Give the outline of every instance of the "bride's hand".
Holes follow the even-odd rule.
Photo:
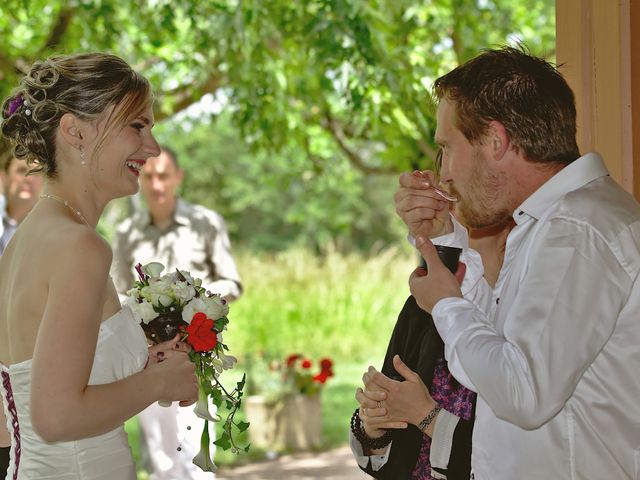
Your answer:
[[[179,401],[181,406],[187,406],[196,402],[198,397],[198,384],[195,372],[195,365],[189,358],[187,352],[175,350],[161,351],[157,352],[157,360],[155,364],[149,366],[148,368],[158,373],[159,381],[162,387],[158,400],[166,402]]]
[[[180,334],[176,334],[176,336],[171,340],[150,346],[147,353],[149,354],[147,366],[161,362],[164,358],[165,352],[170,351],[176,351],[189,353],[191,349],[191,346],[185,342],[180,342]]]

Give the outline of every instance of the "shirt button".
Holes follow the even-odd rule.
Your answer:
[[[475,478],[474,473],[471,473],[471,478],[470,476],[471,480],[473,480]]]
[[[498,296],[496,299],[496,304],[499,304],[500,299]]]

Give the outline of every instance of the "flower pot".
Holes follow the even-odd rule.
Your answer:
[[[272,451],[284,451],[307,450],[319,447],[322,441],[322,423],[321,400],[320,393],[309,396],[300,394],[288,396],[281,400],[275,401],[270,401],[261,396],[249,396],[242,400],[247,419],[250,423],[249,432],[251,444],[257,447]]]

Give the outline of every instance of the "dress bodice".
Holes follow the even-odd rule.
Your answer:
[[[136,480],[135,467],[123,426],[105,434],[77,441],[49,443],[38,436],[32,428],[29,403],[32,359],[8,366],[0,365],[2,380],[0,387],[7,424],[12,440],[11,457],[7,480],[34,480],[38,479],[73,480]],[[147,343],[143,332],[128,308],[124,308],[116,314],[102,322],[99,331],[94,359],[88,385],[111,383],[134,374],[143,369],[148,357]]]

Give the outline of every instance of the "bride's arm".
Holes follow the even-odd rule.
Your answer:
[[[109,245],[91,231],[68,236],[67,242],[44,271],[49,272],[49,287],[44,314],[37,336],[33,360],[31,400],[31,415],[34,428],[46,441],[73,440],[97,435],[112,430],[156,400],[174,401],[197,398],[197,386],[193,365],[185,353],[173,352],[161,363],[155,364],[132,376],[110,384],[88,386],[105,301],[112,254]]]

